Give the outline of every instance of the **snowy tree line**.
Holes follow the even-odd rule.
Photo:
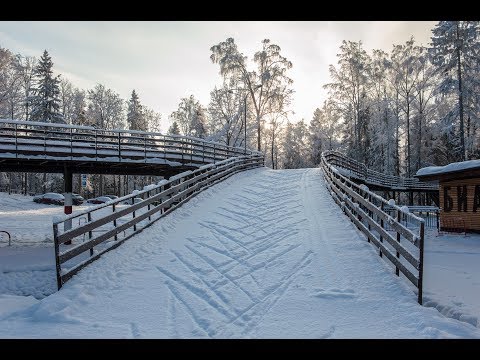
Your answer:
[[[210,56],[213,65],[218,66],[221,84],[211,91],[209,103],[205,106],[193,95],[180,99],[177,109],[167,116],[170,124],[167,133],[194,136],[234,146],[258,149],[265,153],[267,166],[274,168],[292,168],[318,166],[321,152],[328,149],[337,149],[375,170],[394,175],[412,176],[419,168],[480,157],[479,46],[479,21],[441,21],[432,30],[431,42],[427,46],[418,45],[412,37],[402,44],[394,44],[389,52],[381,50],[366,51],[361,41],[343,41],[337,54],[338,62],[329,66],[330,80],[324,87],[328,90],[328,97],[314,112],[310,121],[295,119],[290,107],[294,92],[292,79],[287,75],[293,64],[282,53],[280,47],[265,38],[250,60],[238,47],[232,37],[211,47]],[[162,116],[143,105],[137,92],[133,90],[129,101],[123,100],[118,93],[102,84],[88,90],[79,89],[61,75],[53,76],[53,62],[46,50],[40,59],[13,54],[8,50],[0,48],[0,117],[8,118],[95,126],[101,128],[161,131]],[[147,182],[146,178],[94,175],[92,184],[96,193],[124,193]],[[1,174],[0,185],[19,183],[24,191],[39,192],[39,185],[47,191],[62,185],[53,175],[40,179],[34,174]]]
[[[418,45],[412,37],[402,44],[394,44],[390,53],[380,50],[374,50],[369,54],[363,47],[362,42],[343,41],[337,54],[338,62],[329,68],[331,80],[325,87],[329,95],[321,108],[316,109],[307,133],[306,125],[301,122],[294,125],[288,125],[284,131],[284,167],[299,167],[317,165],[321,151],[327,149],[338,149],[371,168],[388,174],[413,176],[419,168],[432,165],[443,165],[453,162],[480,158],[480,91],[480,21],[440,21],[432,30],[431,42],[426,46]],[[293,143],[303,137],[304,142],[311,144],[303,148]]]
[[[292,63],[282,56],[280,47],[267,40],[262,41],[262,48],[253,55],[253,68],[231,38],[210,48],[212,62],[219,65],[223,86],[213,89],[209,106],[205,109],[191,97],[190,104],[197,103],[197,116],[190,116],[191,122],[200,121],[204,126],[190,126],[188,129],[202,128],[201,134],[180,126],[179,133],[204,137],[223,142],[228,145],[243,146],[247,142],[248,147],[262,150],[266,155],[266,165],[275,168],[293,168],[319,166],[321,152],[330,149],[339,150],[375,170],[394,175],[413,176],[422,167],[480,158],[480,87],[479,21],[441,21],[433,28],[430,43],[424,46],[416,43],[413,37],[400,44],[393,44],[390,52],[379,50],[366,51],[361,41],[343,41],[337,55],[338,62],[329,66],[330,80],[324,87],[328,92],[328,97],[314,112],[309,122],[296,119],[289,107],[293,95],[292,80],[287,76]],[[246,117],[247,135],[245,140],[243,128]]]
[[[122,99],[118,93],[102,84],[97,84],[93,89],[85,90],[77,88],[65,77],[53,74],[53,62],[46,49],[39,59],[14,53],[0,47],[0,118],[93,126],[104,129],[127,129],[160,132],[161,115],[141,104],[138,94],[133,90],[129,101]],[[57,174],[9,173],[0,173],[0,189],[7,190],[14,189],[23,193],[35,193],[51,191],[61,192],[63,184],[62,176]],[[102,175],[95,175],[90,177],[91,191],[85,195],[94,196],[105,193],[127,193],[135,188],[144,186],[147,182],[156,181],[145,177]],[[80,174],[74,181],[74,189],[80,193]]]

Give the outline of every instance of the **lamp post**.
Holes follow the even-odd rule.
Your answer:
[[[244,153],[246,156],[247,152],[247,105],[248,89],[243,88],[239,88],[239,89],[229,89],[228,92],[233,94],[233,90],[247,91],[246,92],[244,98]],[[263,86],[261,85],[263,84],[259,84],[255,86],[254,91]]]

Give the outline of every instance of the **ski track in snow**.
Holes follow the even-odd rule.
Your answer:
[[[29,307],[0,319],[0,337],[33,337],[226,338],[409,338],[480,337],[480,330],[468,324],[444,317],[436,310],[418,305],[413,288],[393,273],[336,205],[327,190],[320,169],[279,170],[257,169],[238,174],[202,193],[174,212],[81,271],[59,291]]]

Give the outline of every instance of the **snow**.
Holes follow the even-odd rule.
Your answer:
[[[426,234],[425,247],[424,274],[424,281],[426,285],[424,293],[424,305],[434,307],[444,315],[468,322],[480,328],[480,283],[478,275],[480,271],[480,265],[478,260],[480,256],[480,234],[461,235],[455,234],[448,234],[438,235],[436,230],[429,229]]]
[[[393,199],[389,199],[388,201],[388,205],[393,207],[394,205],[395,207],[395,200]]]
[[[400,210],[404,213],[409,213],[410,211],[408,207],[409,206],[404,205],[400,207]]]
[[[369,189],[367,185],[363,184],[362,184],[358,187],[361,187],[359,188],[365,191],[369,191]]]
[[[12,298],[4,295],[22,295],[0,288],[0,309],[6,309],[6,315],[0,315],[0,338],[348,338],[480,338],[480,329],[471,324],[480,314],[478,302],[480,286],[475,279],[479,271],[480,237],[459,242],[442,237],[426,242],[425,294],[432,307],[423,307],[417,304],[413,288],[406,280],[395,276],[394,271],[379,258],[375,249],[344,215],[328,193],[319,169],[273,170],[262,168],[239,173],[206,190],[181,207],[78,273],[59,291],[38,301]],[[29,225],[34,215],[22,213],[25,201],[11,201],[8,216],[23,233],[29,233],[33,239],[51,234],[51,220],[48,229]],[[9,270],[25,270],[35,251],[47,248],[52,259],[54,250],[50,247],[28,247],[23,260],[12,254],[16,247],[0,246],[0,254],[10,261]],[[445,317],[433,307],[454,305],[453,300],[464,305],[458,320]],[[45,218],[52,215],[49,206],[30,203],[27,207],[40,206],[34,216]],[[0,284],[9,283],[6,279],[12,272],[1,271]],[[38,270],[53,271],[53,262],[47,262]],[[2,205],[10,200],[8,195],[0,195]],[[456,257],[450,264],[449,256],[453,250]],[[0,227],[9,223],[0,216]]]
[[[457,162],[453,163],[443,166],[433,166],[422,168],[417,171],[416,176],[435,175],[461,171],[476,168],[480,168],[480,160],[467,160],[469,161]]]
[[[144,186],[143,190],[147,191],[157,188],[157,185],[155,184],[150,184],[145,186]]]
[[[170,177],[169,180],[169,181],[173,181],[172,182],[176,180],[181,179],[181,178],[189,175],[192,174],[192,171],[188,170],[188,171],[183,172],[176,175]]]
[[[90,126],[73,125],[56,123],[40,122],[26,121],[22,120],[0,119],[0,123],[6,123],[22,125],[38,126],[45,127],[57,127],[73,129],[91,130],[95,130],[95,128]]]
[[[20,310],[30,307],[39,301],[32,296],[22,296],[8,295],[0,294],[0,304],[2,305],[0,308],[0,319],[1,319]]]

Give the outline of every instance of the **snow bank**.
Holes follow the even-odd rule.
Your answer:
[[[40,301],[31,296],[20,296],[12,295],[0,294],[0,319],[12,314],[17,311],[24,310],[35,304]]]

